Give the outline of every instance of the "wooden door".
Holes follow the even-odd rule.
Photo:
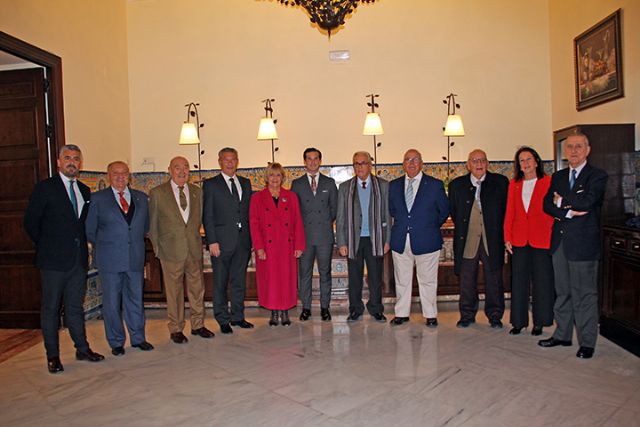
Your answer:
[[[44,68],[0,72],[0,328],[39,328],[41,291],[39,272],[33,264],[35,249],[23,227],[23,215],[33,188],[37,182],[49,176],[49,156],[47,147],[44,84]]]

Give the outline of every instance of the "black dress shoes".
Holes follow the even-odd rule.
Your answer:
[[[205,327],[203,325],[203,327],[196,329],[191,330],[191,335],[199,336],[202,338],[212,338],[215,336],[214,332],[213,332],[209,330]]]
[[[181,332],[170,333],[170,337],[173,342],[177,344],[187,343],[188,341],[187,337]]]
[[[572,342],[571,341],[559,340],[553,337],[547,339],[541,340],[538,341],[538,345],[542,347],[546,347],[565,346],[571,346]]]
[[[89,348],[87,351],[83,351],[77,350],[76,353],[76,359],[79,360],[83,360],[93,362],[98,362],[104,360],[104,356],[98,353],[94,352]]]
[[[311,311],[308,309],[303,309],[299,317],[300,320],[303,321],[308,321],[311,316]]]
[[[534,336],[538,336],[542,334],[543,327],[541,326],[534,326],[531,332],[531,335]]]
[[[332,318],[330,313],[329,308],[321,308],[321,317],[322,321],[331,321]]]
[[[277,310],[272,310],[271,313],[271,317],[269,321],[269,326],[273,327],[279,325],[278,312]]]
[[[461,328],[465,328],[469,327],[471,322],[468,320],[460,320],[456,323],[456,327]]]
[[[594,348],[581,346],[580,347],[576,355],[578,358],[587,359],[592,358],[592,357],[594,353]]]
[[[154,349],[154,346],[148,342],[147,341],[143,341],[143,342],[136,344],[132,344],[132,347],[140,349],[142,351],[150,351]]]
[[[404,324],[404,323],[409,322],[409,317],[394,317],[390,322],[391,325],[396,326]]]
[[[227,323],[224,324],[220,325],[220,330],[222,334],[232,334],[233,332],[231,326]]]
[[[123,346],[119,346],[118,347],[114,347],[111,351],[112,355],[116,356],[120,356],[125,354],[125,350]]]
[[[352,312],[349,313],[349,315],[346,320],[348,321],[346,322],[354,322],[360,320],[360,319],[362,315],[352,311]]]
[[[437,327],[438,325],[438,323],[437,318],[427,318],[426,321],[426,326],[429,327]]]
[[[63,372],[64,370],[63,365],[62,365],[59,357],[55,357],[51,358],[47,358],[47,365],[49,373],[55,374],[56,373]]]
[[[281,325],[284,326],[290,326],[291,324],[288,313],[288,310],[285,310],[281,311]]]
[[[521,332],[522,328],[520,327],[513,327],[509,332],[510,335],[519,335]]]
[[[383,313],[376,313],[371,316],[373,317],[375,321],[380,322],[385,322],[386,324],[387,319],[384,315]]]
[[[493,328],[503,328],[503,322],[502,324],[501,320],[491,320],[490,323],[490,327]]]
[[[249,329],[254,328],[254,325],[244,319],[240,320],[242,321],[232,321],[229,323],[233,326],[236,326],[241,328],[244,329]]]

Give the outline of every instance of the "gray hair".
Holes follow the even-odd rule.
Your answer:
[[[80,148],[76,145],[72,144],[67,144],[62,146],[59,150],[58,154],[58,158],[62,157],[63,153],[67,151],[76,151],[80,152],[82,158],[82,153]]]
[[[229,147],[225,147],[221,149],[218,154],[218,158],[221,158],[224,153],[232,153],[236,155],[237,158],[238,156],[238,152],[235,148]]]
[[[360,155],[365,156],[368,158],[369,162],[373,162],[373,158],[368,151],[358,151],[354,153],[352,158],[352,162],[355,162],[355,158]]]

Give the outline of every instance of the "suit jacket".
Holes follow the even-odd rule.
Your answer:
[[[543,200],[551,183],[551,179],[548,175],[536,180],[528,211],[526,211],[522,200],[523,180],[511,180],[509,186],[506,212],[504,224],[504,240],[511,242],[512,246],[523,247],[527,245],[540,249],[549,249],[551,238],[551,231],[553,223],[553,218],[543,211]]]
[[[36,255],[35,264],[41,270],[68,271],[72,269],[78,256],[82,265],[86,268],[88,259],[87,245],[84,222],[86,218],[91,196],[90,189],[83,182],[77,181],[78,187],[85,201],[79,219],[75,213],[66,188],[58,172],[54,176],[38,183],[35,187],[25,211],[24,222],[25,229],[36,246]]]
[[[187,259],[202,259],[202,239],[200,234],[202,214],[202,190],[196,185],[187,183],[189,194],[189,215],[186,225],[172,189],[171,182],[168,181],[150,190],[150,220],[149,237],[152,243],[156,256],[161,260],[181,262]]]
[[[306,243],[310,245],[329,244],[334,244],[334,234],[333,223],[336,218],[337,212],[338,190],[334,180],[320,173],[318,174],[317,179],[316,195],[313,194],[306,172],[304,175],[296,179],[292,183],[291,190],[297,195],[300,205],[306,239]]]
[[[489,256],[489,270],[494,271],[502,267],[504,263],[504,247],[503,230],[509,180],[501,174],[487,172],[481,187],[480,198]],[[475,198],[476,187],[472,186],[470,173],[452,180],[449,186],[449,196],[451,217],[454,223],[454,270],[456,274],[460,274],[460,268],[467,236],[471,211]]]
[[[224,175],[220,174],[204,181],[203,194],[203,220],[207,244],[219,243],[221,251],[232,250],[239,244],[248,249],[252,248],[251,243],[249,219],[249,209],[252,192],[250,180],[236,175],[242,189],[242,197],[240,201],[236,201],[229,189],[228,185],[224,180]],[[239,233],[239,224],[241,229]]]
[[[359,179],[355,175],[353,178],[340,184],[338,195],[338,208],[336,222],[336,242],[338,247],[344,246],[348,246],[348,205],[349,189],[351,181]],[[380,187],[382,212],[381,213],[383,244],[389,243],[390,237],[390,218],[388,204],[389,183],[385,180],[371,175],[371,180],[377,180]],[[356,190],[353,198],[354,206],[354,226],[357,237],[359,235],[362,224],[362,214],[358,194]],[[370,227],[374,222],[374,204],[370,202],[368,215]],[[359,244],[359,239],[356,239],[353,253],[357,252]]]
[[[421,172],[422,176],[414,198],[414,202],[410,211],[408,212],[405,197],[405,176],[392,180],[389,186],[389,207],[390,215],[393,219],[393,225],[391,231],[391,249],[398,253],[403,253],[405,248],[407,234],[409,234],[412,254],[419,255],[435,252],[441,249],[443,241],[440,228],[449,215],[449,203],[444,188],[443,182]]]
[[[133,216],[129,225],[115,197],[111,187],[106,188],[93,194],[92,201],[86,220],[86,231],[87,239],[95,248],[95,260],[99,271],[112,273],[131,271],[140,272],[144,270],[145,252],[145,243],[144,238],[149,229],[148,204],[147,195],[140,191],[130,189],[133,211]]]
[[[544,210],[554,218],[551,241],[551,252],[554,253],[562,241],[566,258],[571,261],[580,261],[599,260],[601,248],[600,227],[600,213],[604,198],[608,174],[603,170],[594,167],[587,163],[577,177],[572,190],[569,189],[569,167],[553,174],[550,187],[544,199]],[[576,216],[570,219],[565,217],[569,210],[589,212],[583,216]],[[554,191],[562,197],[561,207],[557,207],[553,202]]]

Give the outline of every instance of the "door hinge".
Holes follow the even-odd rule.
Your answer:
[[[44,92],[48,93],[50,88],[50,80],[48,79],[44,79],[43,82],[43,88]]]
[[[53,135],[53,126],[49,124],[46,124],[45,127],[45,134],[47,138],[51,138]]]

